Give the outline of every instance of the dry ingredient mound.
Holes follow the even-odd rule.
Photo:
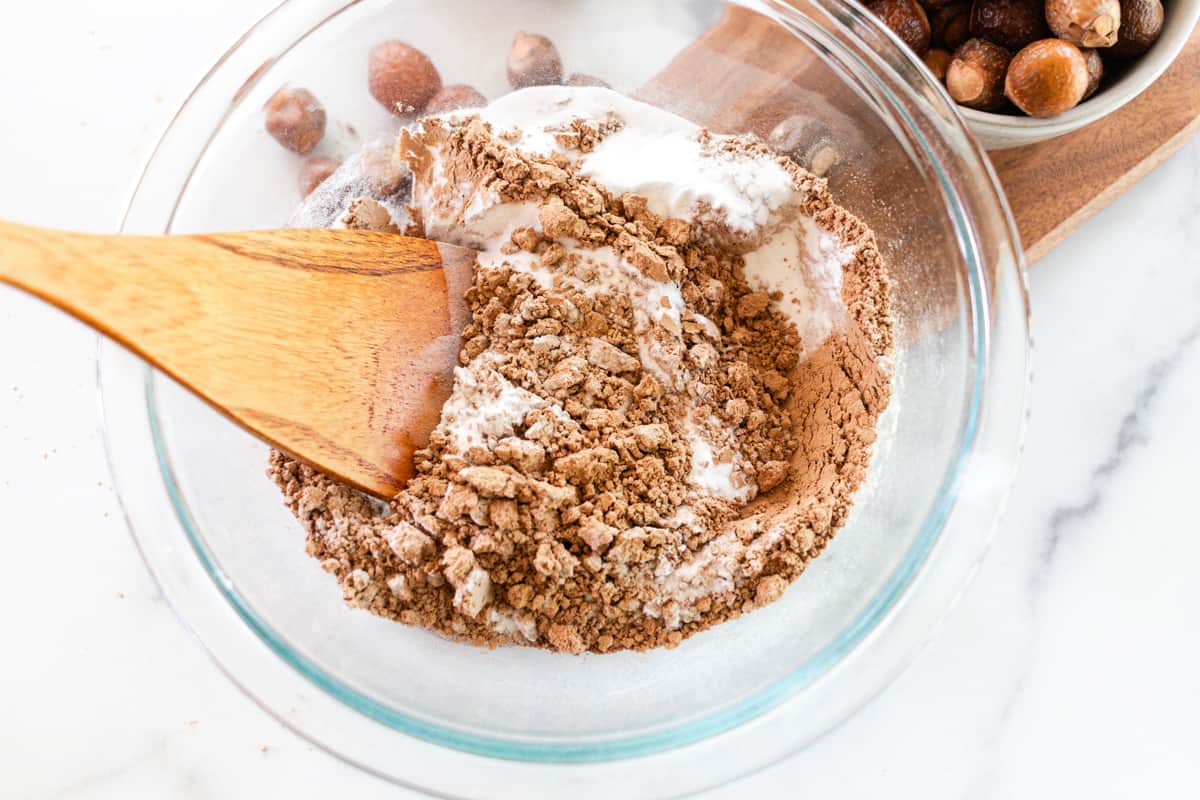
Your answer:
[[[474,317],[465,331],[453,393],[426,448],[416,455],[417,477],[386,507],[276,451],[268,469],[307,533],[307,551],[337,578],[349,605],[478,644],[519,644],[575,653],[674,646],[690,635],[777,599],[843,524],[869,464],[877,420],[889,401],[892,334],[886,274],[870,230],[831,200],[822,181],[748,136],[726,137],[684,127],[700,158],[736,177],[766,168],[784,177],[785,201],[761,198],[767,211],[748,224],[716,198],[692,200],[687,216],[659,215],[664,200],[653,192],[613,192],[601,168],[605,145],[640,124],[633,101],[606,99],[603,113],[592,113],[605,94],[540,126],[509,126],[504,116],[479,112],[428,118],[400,136],[395,155],[412,172],[403,183],[409,207],[392,215],[395,197],[352,198],[339,224],[387,227],[483,248],[467,301]],[[825,327],[803,324],[814,303],[765,279],[762,264],[788,243],[816,243],[835,255],[837,318]]]

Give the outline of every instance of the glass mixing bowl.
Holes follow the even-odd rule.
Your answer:
[[[721,130],[764,132],[785,115],[801,110],[825,120],[844,159],[829,178],[833,195],[874,228],[891,269],[899,328],[894,400],[883,422],[878,450],[848,525],[779,602],[662,651],[577,657],[521,648],[475,649],[345,607],[334,581],[304,552],[303,535],[264,473],[268,448],[114,344],[101,343],[99,378],[112,472],[138,545],[171,604],[236,683],[285,724],[325,748],[390,780],[449,796],[496,797],[503,787],[520,787],[524,797],[662,796],[694,791],[757,769],[801,747],[845,718],[890,681],[928,637],[978,565],[1013,477],[1025,419],[1030,350],[1020,247],[995,176],[944,93],[898,41],[855,4],[834,0],[728,3],[631,0],[491,2],[288,0],[240,39],[196,89],[164,134],[130,202],[123,230],[150,233],[279,227],[297,203],[297,159],[262,131],[262,102],[283,83],[306,86],[325,103],[331,123],[322,151],[343,156],[359,143],[394,134],[399,123],[368,95],[365,54],[376,41],[399,37],[429,52],[447,83],[471,83],[492,98],[507,91],[504,63],[515,30],[540,31],[555,40],[569,72],[584,72]]]

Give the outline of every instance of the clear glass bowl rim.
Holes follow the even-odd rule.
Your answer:
[[[281,660],[339,702],[402,733],[439,745],[491,758],[539,762],[607,761],[647,755],[688,745],[734,729],[776,707],[822,675],[851,652],[880,625],[902,599],[938,541],[954,505],[958,483],[973,451],[988,367],[990,313],[981,265],[973,259],[974,251],[968,247],[971,316],[976,354],[973,383],[955,457],[912,550],[864,612],[823,650],[785,678],[728,710],[661,733],[579,746],[498,740],[443,728],[407,716],[362,695],[297,654],[244,604],[214,563],[179,493],[157,429],[150,367],[144,369],[145,408],[152,431],[160,472],[177,520],[203,568],[228,605]],[[193,91],[151,155],[127,206],[123,229],[162,144],[194,98],[234,52],[246,44],[260,28],[289,7],[300,5],[304,0],[286,0],[241,36]],[[881,38],[896,39],[867,15],[851,0],[814,0],[833,19],[875,29]],[[953,187],[945,187],[959,230],[967,224]],[[130,529],[157,580],[159,572],[142,545],[142,536],[126,508]],[[1015,262],[1026,327],[1028,310],[1019,250]],[[1013,243],[1017,241],[1008,209],[997,189],[1001,210],[1007,221]],[[800,13],[771,1],[768,8],[776,16]],[[357,4],[325,0],[323,4],[338,13]],[[113,443],[106,423],[105,442],[111,464],[115,458]],[[982,169],[996,185],[990,166],[975,147]],[[990,530],[976,558],[981,558],[990,538]],[[325,743],[307,731],[300,732],[320,745]],[[104,392],[103,365],[97,377]],[[201,642],[222,662],[201,635]],[[1023,436],[1024,407],[1018,437]],[[747,2],[761,10],[767,5]],[[102,341],[101,348],[113,346]]]

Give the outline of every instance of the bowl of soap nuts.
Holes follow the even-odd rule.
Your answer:
[[[988,149],[1014,147],[1060,136],[1097,120],[1126,104],[1156,80],[1184,47],[1200,15],[1200,0],[864,0],[864,4],[916,53],[942,83],[977,136]]]

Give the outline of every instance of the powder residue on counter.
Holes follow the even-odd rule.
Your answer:
[[[347,602],[382,615],[481,644],[524,644],[573,653],[673,646],[689,635],[777,599],[843,523],[869,463],[876,422],[889,400],[892,336],[886,275],[871,232],[829,198],[824,183],[750,137],[719,137],[670,114],[604,89],[543,87],[513,93],[485,109],[428,118],[400,135],[396,155],[412,175],[408,207],[379,221],[436,239],[480,248],[453,392],[405,490],[382,512],[351,489],[276,452],[270,471],[308,535],[307,548],[339,580]]]

